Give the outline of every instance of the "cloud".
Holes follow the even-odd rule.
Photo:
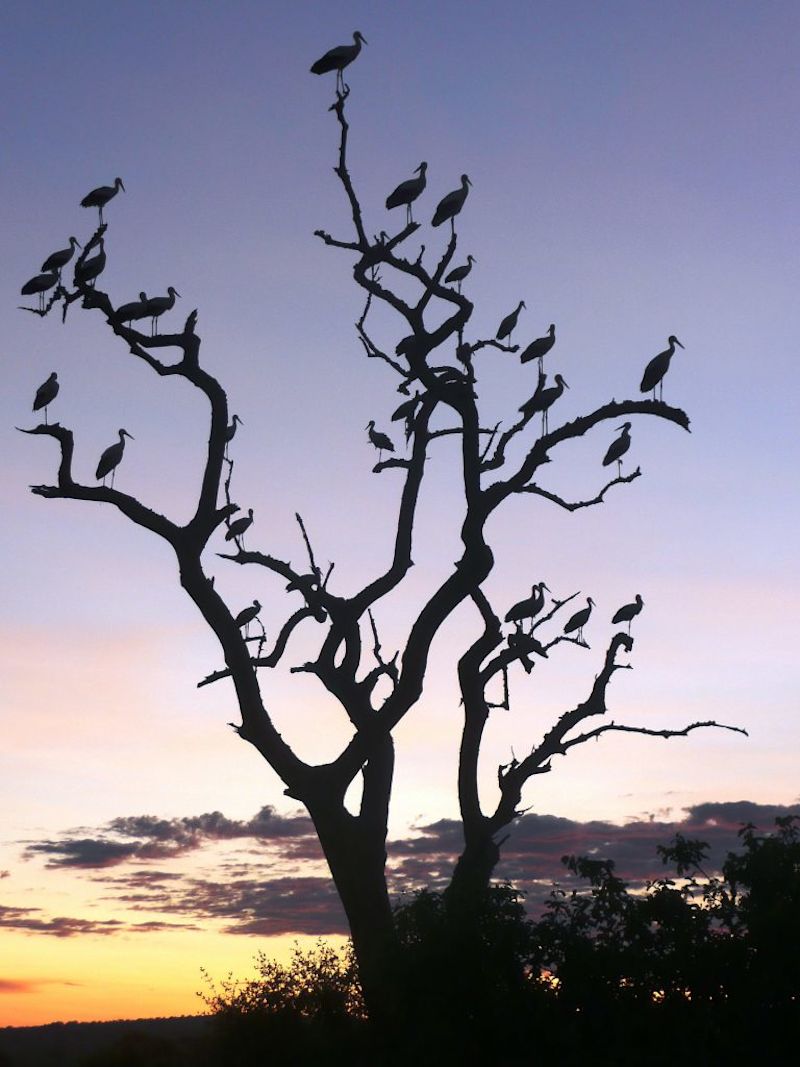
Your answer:
[[[0,870],[0,880],[1,880],[10,876],[10,872],[7,870]]]
[[[39,987],[40,983],[34,981],[22,980],[4,979],[0,978],[0,995],[5,994],[31,993],[36,991]]]
[[[101,921],[64,917],[42,918],[41,909],[9,907],[0,905],[0,928],[47,934],[61,938],[90,934],[100,934],[105,935],[117,932],[124,924],[117,920],[107,920]]]

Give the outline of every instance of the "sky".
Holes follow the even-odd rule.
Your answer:
[[[425,159],[429,186],[417,206],[421,240],[433,253],[447,237],[427,225],[437,201],[468,173],[473,185],[458,224],[457,263],[473,254],[471,337],[492,337],[501,318],[524,298],[518,339],[526,343],[558,324],[549,366],[571,385],[552,414],[568,420],[612,398],[636,397],[643,367],[673,333],[681,339],[663,394],[690,414],[691,435],[659,420],[634,419],[629,460],[644,476],[610,493],[602,506],[569,514],[537,498],[515,499],[487,528],[498,564],[486,587],[495,604],[511,605],[539,579],[563,596],[577,591],[597,602],[584,649],[563,648],[529,677],[512,677],[512,710],[493,713],[480,773],[488,804],[498,764],[533,745],[556,716],[589,693],[619,606],[642,594],[630,672],[617,672],[608,694],[614,721],[672,729],[703,718],[745,727],[750,736],[711,730],[668,742],[616,735],[575,751],[529,785],[503,870],[529,888],[551,883],[564,851],[605,850],[640,879],[676,827],[711,836],[721,856],[742,820],[769,822],[798,803],[798,415],[797,365],[799,10],[795,3],[462,2],[418,3],[52,3],[4,5],[2,229],[0,357],[6,370],[0,405],[2,524],[0,830],[0,1026],[196,1012],[201,971],[245,973],[258,949],[284,957],[294,939],[345,933],[309,823],[259,756],[234,735],[234,696],[229,685],[195,686],[222,661],[214,639],[180,589],[170,552],[108,507],[36,498],[26,488],[54,478],[54,442],[26,435],[35,388],[56,369],[62,388],[50,414],[76,432],[76,472],[90,485],[97,459],[123,426],[131,433],[117,485],[181,520],[190,513],[207,437],[207,411],[180,383],[155,380],[88,311],[39,318],[17,310],[20,288],[51,251],[91,235],[97,217],[78,206],[84,193],[121,175],[126,187],[109,206],[103,287],[118,304],[174,286],[182,296],[163,328],[198,308],[203,364],[219,377],[243,423],[236,437],[236,498],[256,515],[248,545],[300,562],[304,552],[293,515],[302,514],[319,558],[336,562],[332,589],[346,593],[388,559],[399,484],[391,470],[375,476],[367,420],[386,432],[399,399],[389,368],[365,359],[353,327],[363,308],[347,253],[322,246],[316,228],[349,238],[347,205],[334,176],[333,76],[312,77],[309,64],[358,28],[369,42],[349,72],[350,168],[371,233],[401,225],[383,201]],[[478,622],[466,608],[441,631],[423,698],[400,727],[389,863],[395,890],[445,880],[458,850],[455,756],[460,720],[453,665]],[[447,438],[429,466],[408,590],[377,612],[385,649],[399,647],[415,606],[457,554],[460,498]],[[310,678],[285,671],[261,682],[279,728],[307,760],[328,759],[348,733]],[[564,450],[542,484],[577,500],[602,486],[602,458],[615,433],[604,427]],[[532,368],[487,352],[477,370],[486,425],[511,418],[532,390]],[[235,611],[258,595],[271,633],[288,611],[280,587],[210,556],[209,568]],[[398,323],[381,314],[373,322],[387,348],[403,336]],[[311,655],[311,637],[299,637],[295,663]]]

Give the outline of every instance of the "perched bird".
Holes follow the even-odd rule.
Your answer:
[[[577,631],[577,640],[583,641],[583,629],[590,616],[594,602],[590,596],[587,600],[587,606],[574,614],[568,621],[564,627],[564,633],[567,634]]]
[[[56,372],[52,372],[47,379],[37,390],[32,408],[33,412],[44,408],[45,424],[47,424],[47,410],[48,406],[55,398],[59,391],[59,385]]]
[[[246,531],[251,525],[253,521],[253,509],[249,508],[248,515],[239,518],[228,524],[228,528],[225,535],[225,540],[228,541],[234,540],[238,543]],[[243,540],[240,547],[244,547]]]
[[[181,295],[170,285],[167,291],[168,295],[151,298],[147,301],[147,314],[151,319],[151,335],[157,332],[157,318],[173,307],[175,302],[175,298]]]
[[[122,322],[130,324],[133,321],[149,317],[148,300],[146,293],[143,291],[139,293],[139,300],[128,303],[120,306],[115,313],[117,318]]]
[[[69,247],[52,253],[42,264],[42,271],[49,271],[54,270],[58,272],[60,277],[61,270],[70,260],[74,253],[75,247],[82,247],[75,237],[69,237]]]
[[[101,226],[103,223],[103,208],[118,192],[120,188],[125,192],[125,188],[121,178],[117,177],[114,182],[114,186],[101,186],[94,189],[81,200],[81,206],[86,208],[97,207],[99,210],[99,220]]]
[[[368,432],[368,437],[370,442],[379,452],[379,462],[381,461],[382,451],[394,452],[394,445],[387,435],[379,431],[375,430],[375,421],[371,419],[366,428]]]
[[[539,359],[539,370],[542,371],[542,361],[544,356],[548,353],[555,343],[555,325],[551,324],[549,328],[548,334],[533,341],[527,347],[521,354],[520,359],[523,364],[534,359]]]
[[[609,447],[602,462],[605,467],[616,461],[618,465],[618,476],[621,476],[621,458],[628,450],[631,443],[630,431],[632,423],[627,422],[617,429],[621,431],[619,438],[615,439]]]
[[[504,317],[499,326],[496,336],[496,340],[502,340],[508,338],[509,346],[511,342],[511,335],[517,324],[519,314],[522,308],[526,307],[525,303],[521,300],[516,309]]]
[[[259,613],[262,607],[258,600],[254,599],[253,604],[239,612],[235,618],[235,623],[238,628],[245,627],[245,635],[248,631],[249,625],[256,617]]]
[[[123,456],[125,444],[125,437],[135,439],[125,429],[119,429],[119,441],[105,449],[100,458],[96,471],[96,479],[102,479],[105,486],[105,477],[111,472],[112,477],[111,486],[113,489],[115,470]]]
[[[400,206],[407,206],[407,225],[413,223],[412,210],[412,204],[422,193],[426,185],[426,174],[427,164],[424,160],[415,171],[419,177],[409,179],[399,184],[386,200],[386,208],[390,210]]]
[[[244,424],[237,414],[233,414],[231,423],[227,426],[224,441],[225,439],[225,459],[228,455],[228,445],[235,435],[237,428],[237,424]]]
[[[391,416],[391,421],[405,420],[405,433],[406,441],[409,440],[413,429],[417,408],[422,398],[422,394],[417,393],[410,399],[401,403]]]
[[[514,622],[519,627],[524,619],[532,619],[541,611],[545,601],[544,590],[550,591],[543,581],[533,585],[531,589],[531,596],[518,602],[511,607],[505,617],[505,622]]]
[[[670,335],[668,342],[669,347],[654,357],[648,364],[645,369],[640,386],[640,391],[644,393],[653,391],[653,400],[657,399],[655,395],[656,387],[660,385],[659,394],[659,400],[663,399],[663,378],[667,372],[671,359],[675,352],[675,345],[685,348],[674,335]]]
[[[471,271],[473,263],[477,260],[472,255],[468,255],[466,264],[457,267],[448,273],[444,280],[446,284],[458,283],[458,292],[461,292],[461,283],[467,277]]]
[[[462,174],[460,188],[447,194],[439,203],[434,214],[432,221],[432,226],[438,226],[449,219],[451,223],[451,232],[454,232],[454,218],[462,209],[468,193],[471,182],[466,174]]]
[[[40,274],[32,278],[22,286],[20,291],[23,296],[38,294],[39,298],[39,309],[44,310],[44,293],[59,282],[59,275],[57,271],[51,271],[51,272]]]
[[[94,287],[97,278],[104,269],[106,265],[106,255],[104,251],[104,243],[101,238],[99,243],[100,247],[98,253],[90,258],[76,264],[74,275],[74,284],[78,286],[82,285]]]
[[[344,93],[345,85],[343,79],[343,69],[355,60],[359,53],[363,44],[368,43],[359,30],[353,33],[354,44],[350,45],[341,45],[331,49],[327,52],[311,66],[310,72],[321,75],[335,70],[337,74],[336,83],[336,90]]]
[[[628,634],[630,634],[630,629],[631,621],[641,612],[643,605],[643,601],[640,594],[636,594],[635,601],[625,605],[618,610],[612,618],[612,624],[627,623],[628,629]]]
[[[537,412],[542,412],[542,434],[547,433],[548,426],[549,409],[561,396],[565,388],[569,388],[568,384],[560,374],[556,374],[554,379],[556,384],[547,388],[543,387],[547,375],[541,374],[539,380],[539,385],[533,396],[519,409],[527,419]]]

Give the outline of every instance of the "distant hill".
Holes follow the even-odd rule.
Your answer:
[[[211,1034],[212,1020],[207,1016],[185,1016],[187,1017],[128,1020],[93,1023],[56,1023],[35,1027],[0,1027],[0,1067],[136,1067],[140,1064],[149,1067],[193,1067],[204,1062]]]

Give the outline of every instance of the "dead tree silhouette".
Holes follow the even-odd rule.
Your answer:
[[[203,686],[231,679],[242,720],[234,727],[239,737],[256,748],[285,785],[285,794],[303,804],[312,818],[350,925],[368,1011],[374,1019],[391,1017],[393,1008],[395,928],[386,881],[387,827],[395,758],[393,731],[415,707],[423,691],[433,640],[458,607],[472,606],[476,627],[457,664],[464,719],[458,761],[457,791],[463,825],[463,846],[447,893],[454,906],[467,907],[485,891],[500,856],[499,834],[518,816],[525,783],[552,770],[554,757],[616,731],[673,739],[703,727],[739,728],[698,720],[676,730],[606,721],[588,728],[587,721],[605,715],[607,687],[635,645],[630,634],[615,632],[599,659],[597,674],[584,700],[558,717],[523,758],[497,767],[499,801],[487,808],[479,792],[478,764],[486,726],[495,707],[510,707],[508,676],[518,666],[529,672],[561,642],[586,647],[574,616],[565,629],[563,610],[578,592],[526,610],[527,631],[512,618],[506,625],[483,587],[496,562],[486,532],[487,522],[516,497],[533,494],[571,511],[599,504],[611,489],[637,480],[640,470],[611,479],[589,500],[574,500],[538,486],[536,476],[563,446],[623,417],[650,416],[689,430],[685,411],[653,399],[611,400],[538,436],[531,432],[532,411],[492,430],[483,426],[478,401],[481,356],[518,351],[494,338],[465,339],[475,305],[445,281],[459,240],[453,224],[441,251],[406,255],[402,250],[422,224],[408,221],[396,232],[371,238],[348,166],[347,88],[340,88],[330,109],[338,126],[337,176],[352,213],[353,233],[339,236],[316,230],[324,245],[345,256],[366,301],[355,330],[372,367],[382,365],[401,394],[415,393],[392,416],[406,419],[407,454],[378,459],[373,472],[398,477],[400,502],[390,563],[354,591],[331,588],[331,567],[323,574],[301,517],[297,517],[308,562],[308,571],[236,537],[221,557],[277,583],[271,593],[258,591],[262,600],[300,593],[303,605],[287,601],[286,618],[273,640],[248,638],[243,625],[261,604],[237,612],[204,569],[212,538],[244,528],[229,495],[235,464],[225,450],[240,445],[223,385],[201,363],[196,310],[190,313],[179,333],[151,335],[129,325],[165,310],[164,297],[118,307],[97,285],[86,255],[103,244],[104,222],[87,242],[76,264],[73,289],[59,288],[46,306],[25,309],[43,316],[60,304],[64,315],[73,302],[103,317],[127,353],[154,371],[154,385],[162,378],[181,378],[206,398],[209,414],[208,445],[193,516],[182,525],[118,488],[80,484],[73,475],[74,431],[60,424],[38,425],[22,432],[53,437],[61,449],[56,482],[30,487],[40,497],[108,504],[173,547],[181,584],[220,643],[225,664],[201,680]],[[376,608],[402,585],[412,566],[412,538],[427,461],[435,450],[457,442],[464,499],[460,555],[443,579],[433,584],[400,649],[387,657],[379,638]],[[319,627],[318,655],[296,669],[312,676],[338,703],[353,733],[336,758],[320,766],[306,761],[281,736],[262,695],[263,672],[283,662],[298,626],[307,621]],[[369,332],[368,315],[375,303],[397,315],[400,341],[386,352]],[[463,175],[461,188],[440,201],[433,225],[458,217],[462,229],[479,205],[474,196],[464,211],[469,180]],[[340,73],[362,44],[357,34],[354,44],[322,58],[322,67]],[[522,359],[541,359],[555,339],[552,326],[549,335],[526,346]],[[357,811],[347,809],[344,795],[357,778],[362,786]],[[528,589],[543,568],[540,560],[519,580],[520,594]],[[85,199],[101,210],[117,189],[110,187]],[[500,678],[505,683],[503,705],[492,704],[489,692]],[[381,433],[370,433],[372,445],[388,449]],[[430,246],[442,231],[425,231]],[[178,360],[162,358],[161,352],[177,352]]]

